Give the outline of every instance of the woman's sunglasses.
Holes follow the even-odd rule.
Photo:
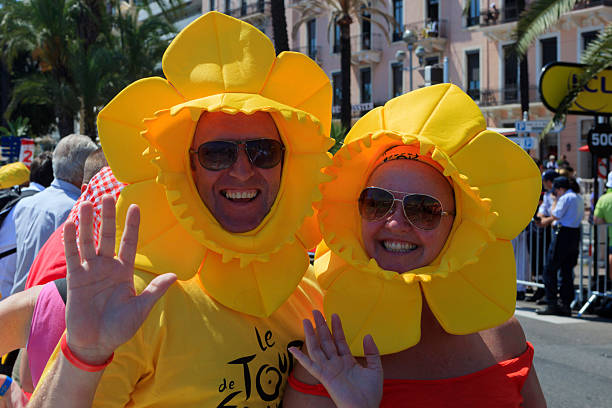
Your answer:
[[[197,154],[200,165],[207,170],[218,171],[231,167],[237,160],[240,146],[244,145],[247,156],[252,164],[258,168],[267,169],[275,167],[282,161],[285,148],[280,141],[272,139],[252,139],[254,140],[238,141],[222,140],[207,142],[200,145],[197,150],[190,149],[189,154]]]
[[[367,187],[361,193],[358,201],[360,215],[365,219],[369,221],[374,221],[382,219],[392,212],[396,200],[402,204],[403,212],[406,219],[415,227],[422,230],[433,230],[439,226],[442,216],[455,215],[451,212],[443,211],[441,202],[437,199],[431,196],[423,194],[408,194],[401,192],[392,191],[377,187]],[[395,198],[395,194],[402,195],[401,199]]]

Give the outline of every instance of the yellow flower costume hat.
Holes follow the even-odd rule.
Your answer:
[[[469,334],[501,324],[513,315],[515,304],[516,272],[511,240],[525,228],[535,211],[541,186],[539,171],[531,158],[518,146],[498,133],[486,130],[486,123],[477,105],[459,88],[450,84],[440,84],[415,91],[396,98],[371,111],[357,122],[346,137],[344,146],[334,156],[333,165],[325,170],[335,180],[322,186],[323,198],[320,204],[319,215],[324,241],[317,250],[314,273],[325,292],[324,305],[326,317],[336,312],[342,318],[347,340],[354,354],[363,356],[362,339],[366,334],[372,334],[381,352],[387,354],[401,351],[419,343],[422,300],[421,291],[435,316],[445,330],[453,334]],[[455,197],[456,215],[449,237],[438,257],[429,265],[402,274],[382,269],[366,254],[361,236],[358,198],[378,158],[389,148],[398,145],[417,145],[421,155],[428,155],[443,168],[443,174],[452,181]]]
[[[312,203],[321,199],[319,184],[329,178],[322,173],[322,168],[331,163],[327,151],[334,142],[328,137],[331,123],[331,86],[327,77],[314,61],[300,53],[285,52],[276,57],[272,43],[264,34],[249,24],[217,12],[210,12],[191,23],[171,43],[163,56],[162,65],[166,79],[156,77],[139,80],[124,89],[98,115],[98,125],[101,143],[109,163],[118,180],[129,184],[122,192],[118,202],[118,226],[122,226],[129,204],[137,203],[142,210],[136,267],[155,273],[175,272],[181,280],[191,279],[197,272],[205,291],[223,305],[238,311],[257,316],[268,316],[281,305],[294,290],[308,267],[307,249],[319,243],[320,235],[314,216]],[[269,213],[257,228],[245,233],[230,233],[223,229],[203,203],[193,182],[188,153],[199,117],[204,111],[251,114],[259,111],[268,112],[275,121],[285,147],[281,185],[276,200]]]
[[[30,171],[24,163],[20,162],[14,162],[0,167],[0,189],[4,189],[23,184],[30,180]]]

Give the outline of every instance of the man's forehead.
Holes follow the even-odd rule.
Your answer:
[[[271,115],[266,112],[258,112],[248,115],[243,113],[231,114],[220,112],[203,112],[198,121],[193,141],[201,143],[210,140],[244,140],[266,138],[280,140],[280,136],[276,125]]]

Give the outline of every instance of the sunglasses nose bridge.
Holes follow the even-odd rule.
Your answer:
[[[246,148],[246,144],[244,142],[240,143],[236,143],[236,158],[230,167],[230,174],[240,179],[247,179],[252,176],[253,172],[254,172],[253,167],[254,166]]]
[[[400,223],[406,223],[413,226],[406,216],[403,208],[403,204],[401,199],[394,198],[391,207],[388,211],[385,217],[388,221],[395,221]]]

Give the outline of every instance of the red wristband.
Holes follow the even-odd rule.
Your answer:
[[[66,333],[64,333],[61,339],[60,344],[60,348],[62,352],[68,361],[75,367],[88,372],[97,372],[102,370],[108,366],[112,361],[114,356],[114,352],[107,361],[99,365],[91,365],[84,362],[80,360],[72,353],[67,344]]]

